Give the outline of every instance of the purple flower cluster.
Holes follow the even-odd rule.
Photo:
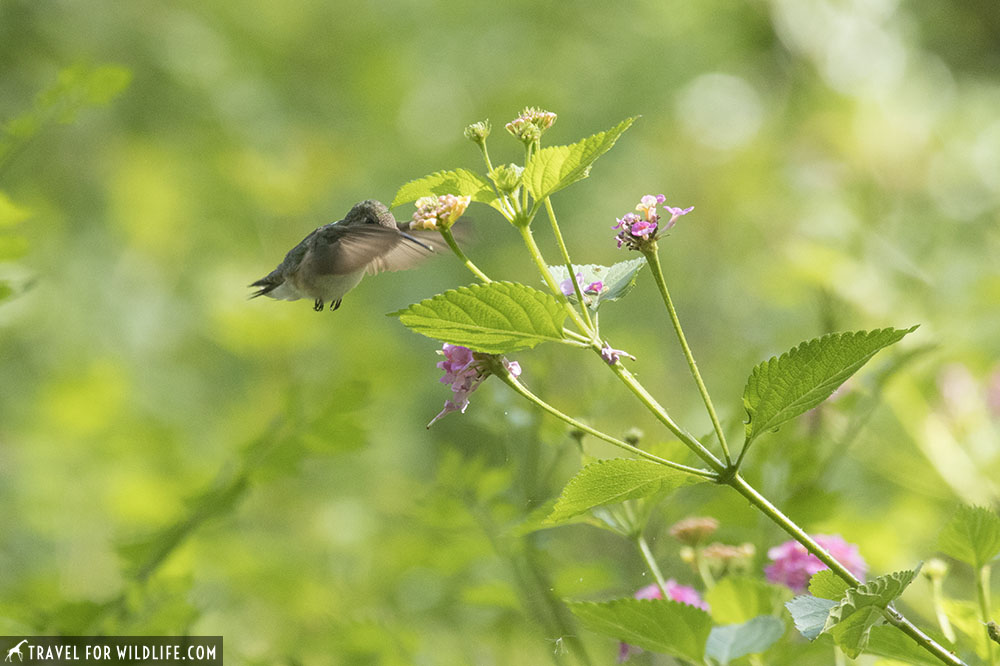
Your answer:
[[[635,209],[641,214],[631,212],[616,220],[616,224],[611,228],[619,230],[616,239],[619,248],[625,246],[631,249],[642,249],[645,244],[658,238],[658,233],[673,228],[678,218],[692,211],[693,206],[685,209],[663,205],[666,199],[663,194],[643,196]],[[657,206],[662,206],[663,210],[670,214],[670,219],[661,224],[661,218],[657,210]]]
[[[438,353],[444,356],[445,360],[439,362],[436,366],[446,372],[439,382],[451,385],[452,397],[447,400],[442,411],[427,424],[428,428],[448,413],[458,411],[464,413],[469,403],[469,397],[490,374],[487,362],[489,355],[475,353],[467,347],[445,343]],[[507,372],[516,377],[522,373],[519,363],[503,358],[502,363]]]
[[[804,546],[796,541],[788,541],[768,550],[768,556],[773,562],[764,569],[769,582],[783,584],[799,594],[806,590],[810,579],[814,574],[828,567],[815,556],[809,553]],[[856,545],[848,543],[840,535],[813,535],[814,540],[857,577],[863,581],[868,567]]]
[[[678,584],[674,579],[668,579],[664,586],[670,600],[692,606],[708,611],[709,606],[694,588]],[[652,584],[638,590],[633,596],[637,599],[663,599],[663,594],[658,584]],[[623,642],[621,642],[619,649],[618,663],[623,663],[634,654],[642,653],[641,649]]]

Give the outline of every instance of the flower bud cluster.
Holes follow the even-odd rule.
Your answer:
[[[539,139],[542,133],[551,127],[557,119],[557,115],[552,112],[546,111],[533,107],[526,107],[519,116],[505,125],[508,132],[525,143],[531,143]]]
[[[471,201],[471,196],[458,196],[449,194],[436,197],[431,196],[419,198],[416,202],[417,209],[413,216],[409,226],[411,230],[448,230],[466,210]]]

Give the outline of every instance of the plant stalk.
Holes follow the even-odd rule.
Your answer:
[[[694,379],[711,420],[717,437],[722,448],[726,464],[731,466],[732,460],[728,445],[714,406],[682,329],[676,310],[669,293],[663,274],[657,251],[655,240],[648,249],[643,252],[651,268],[654,279],[660,292],[691,373]]]
[[[458,245],[453,235],[450,229],[439,229],[440,233],[451,250],[468,269],[480,280],[485,283],[490,283],[493,281],[473,263],[464,253]]]

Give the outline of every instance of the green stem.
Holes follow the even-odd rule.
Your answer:
[[[665,580],[654,558],[650,548],[641,532],[635,537],[635,542],[648,568],[652,574],[662,594],[662,598],[666,600],[670,599],[667,590]]]
[[[694,549],[694,561],[698,572],[707,590],[715,586],[716,582],[708,564],[703,556],[703,548],[697,545]]]
[[[653,414],[662,423],[692,451],[702,459],[716,474],[724,474],[728,468],[693,436],[675,423],[664,409],[620,362],[608,365],[612,370]],[[600,349],[595,349],[599,353]]]
[[[731,456],[725,436],[710,396],[698,369],[694,358],[683,331],[675,308],[669,293],[662,271],[658,256],[655,240],[643,253],[651,267],[654,279],[657,284],[691,373],[694,379],[711,420],[722,449],[726,463],[731,466]]]
[[[985,564],[978,572],[976,579],[977,595],[980,608],[981,618],[984,625],[987,625],[991,620],[990,585],[990,564]],[[987,636],[986,644],[987,646],[987,662],[989,666],[994,666],[995,662],[995,652],[993,642],[991,638]]]
[[[568,251],[555,215],[554,210],[549,197],[546,197],[544,202],[554,235],[558,245],[578,302],[580,304],[583,315],[589,329],[594,331],[594,325],[590,315],[589,309],[585,303],[581,287],[576,277]]]
[[[567,415],[534,394],[508,372],[501,368],[497,368],[495,374],[517,393],[545,411],[558,418],[577,429],[621,448],[637,456],[668,467],[709,480],[715,481],[717,477],[711,471],[692,467],[664,459],[593,428]]]
[[[948,617],[944,610],[943,599],[943,583],[940,577],[931,578],[931,585],[932,603],[939,626],[944,637],[952,643],[956,643],[956,635]]]
[[[824,549],[803,530],[744,480],[737,472],[724,482],[733,488],[770,519],[825,564],[838,576],[853,587],[863,584],[859,579]],[[965,666],[964,662],[915,626],[890,605],[883,614],[889,623],[897,627],[915,642],[945,664],[956,666]]]
[[[439,229],[442,236],[453,252],[472,273],[484,283],[489,283],[493,281],[475,265],[464,253],[458,245],[449,229]]]
[[[523,225],[518,227],[523,240],[543,279],[553,294],[563,305],[568,314],[580,330],[588,335],[594,335],[587,322],[581,316],[577,309],[572,306],[565,294],[563,294],[552,276],[544,259],[535,241],[528,225]]]

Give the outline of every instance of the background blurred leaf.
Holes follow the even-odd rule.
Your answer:
[[[758,654],[765,651],[783,635],[786,627],[781,620],[772,616],[766,615],[753,618],[744,623],[713,627],[707,641],[705,654],[723,666],[727,665],[733,660],[749,654]]]
[[[769,615],[779,613],[790,594],[787,588],[770,584],[764,581],[744,576],[726,576],[706,592],[705,599],[709,605],[712,618],[717,624],[741,624],[761,615]]]
[[[960,505],[952,518],[945,526],[939,537],[939,547],[946,554],[968,564],[977,570],[1000,554],[1000,517],[990,509],[983,507]]]
[[[562,323],[566,316],[565,310],[550,294],[519,284],[507,282],[493,282],[450,290],[393,313],[405,326],[425,336],[485,353],[500,354],[533,347],[543,342],[563,340]]]

